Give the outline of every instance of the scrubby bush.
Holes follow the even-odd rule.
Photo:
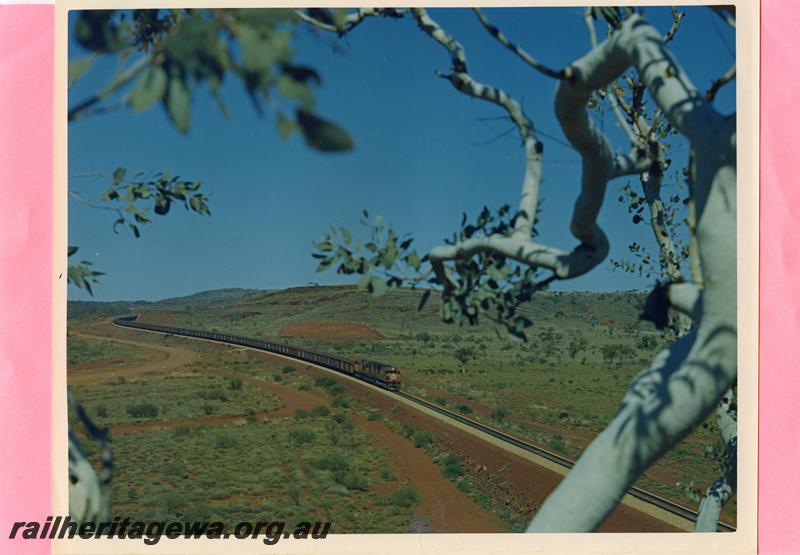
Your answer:
[[[227,402],[229,399],[227,395],[223,390],[218,388],[213,388],[215,389],[206,390],[198,392],[198,396],[203,399],[209,401],[215,400],[223,402]]]
[[[216,438],[215,445],[217,449],[225,450],[233,448],[237,446],[237,442],[235,437],[228,435],[221,435]]]
[[[289,374],[294,372],[297,370],[296,367],[292,366],[285,366],[282,368],[282,372],[285,374]]]
[[[455,454],[452,453],[447,455],[443,462],[444,466],[443,473],[446,477],[452,479],[456,479],[465,474],[458,458]]]
[[[379,421],[383,419],[384,415],[379,411],[374,411],[370,412],[367,418],[368,421]]]
[[[390,504],[401,507],[410,507],[419,502],[419,495],[414,486],[406,485],[401,487],[390,495],[388,499]]]
[[[490,416],[492,419],[500,421],[505,419],[508,415],[508,409],[501,407],[496,407],[492,412]]]
[[[351,471],[344,476],[341,481],[342,485],[343,485],[350,490],[364,491],[368,491],[370,486],[369,481],[363,474],[353,471]]]
[[[309,417],[310,413],[306,410],[301,408],[297,408],[294,412],[294,418],[297,420],[301,420]]]
[[[324,455],[317,460],[315,466],[321,470],[327,470],[332,472],[341,471],[348,472],[350,469],[350,463],[348,458],[343,454],[339,452],[332,452]]]
[[[134,404],[126,406],[126,411],[129,416],[136,418],[153,418],[158,416],[159,410],[157,406],[151,403],[143,402],[141,403]]]
[[[465,404],[459,404],[457,408],[458,411],[463,413],[466,414],[472,414],[473,412],[472,408]]]
[[[295,427],[290,430],[288,436],[291,443],[295,445],[300,445],[312,443],[316,437],[316,433],[311,429],[303,427]]]
[[[161,499],[161,504],[167,513],[172,514],[176,513],[177,510],[183,507],[187,502],[184,497],[177,493],[169,490],[168,492],[164,493]]]
[[[241,390],[243,386],[243,380],[237,377],[236,377],[229,379],[229,388],[232,390]]]
[[[427,431],[418,431],[413,434],[412,439],[415,447],[419,448],[423,448],[429,446],[434,440],[433,434]]]
[[[312,416],[320,417],[329,416],[330,412],[329,408],[325,405],[316,405],[311,411]]]

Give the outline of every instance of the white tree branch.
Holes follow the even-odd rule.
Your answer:
[[[736,413],[732,406],[734,398],[733,390],[729,389],[719,404],[716,410],[716,420],[728,457],[728,462],[722,476],[707,489],[706,494],[699,507],[698,516],[694,530],[696,532],[715,532],[719,521],[722,508],[736,493],[736,476],[737,426]]]
[[[698,328],[681,338],[658,356],[651,366],[638,375],[629,386],[618,411],[608,426],[586,449],[572,470],[539,510],[528,528],[532,532],[577,532],[594,530],[604,521],[632,483],[656,460],[706,418],[736,379],[737,364],[736,275],[736,197],[735,119],[722,117],[702,98],[665,47],[659,34],[637,14],[625,21],[618,32],[573,64],[576,75],[571,84],[574,98],[606,86],[632,65],[671,124],[689,139],[696,154],[697,173],[694,190],[698,218],[697,231],[704,289],[702,299]],[[585,115],[578,114],[565,123],[579,126]],[[600,179],[590,178],[595,187],[600,187]],[[578,144],[588,151],[593,145],[582,145]],[[601,151],[599,159],[608,156]]]
[[[299,19],[321,30],[342,34],[350,31],[368,17],[381,15],[387,10],[379,8],[359,8],[354,12],[347,14],[344,18],[344,22],[342,27],[338,27],[334,24],[323,21],[309,14],[303,9],[296,9],[295,13]],[[393,12],[400,13],[398,9]]]
[[[534,69],[550,77],[561,79],[570,77],[569,68],[562,70],[554,70],[540,63],[528,53],[513,43],[485,16],[480,8],[473,8],[474,12],[483,26],[493,36],[504,46],[514,53]]]

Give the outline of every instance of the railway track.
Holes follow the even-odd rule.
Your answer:
[[[388,395],[395,395],[491,436],[504,442],[534,454],[551,462],[569,469],[576,463],[569,459],[477,421],[416,396],[403,391],[393,391],[382,389]],[[254,339],[215,333],[210,337],[208,332],[163,326],[145,324],[137,322],[133,324],[135,317],[126,317],[113,320],[114,325],[130,328],[182,336],[251,348],[268,352],[273,351],[258,346],[261,342]],[[697,512],[672,501],[632,485],[626,492],[633,497],[693,523],[697,518]],[[736,528],[720,521],[717,526],[718,532],[735,532]],[[279,355],[308,363],[308,360],[292,356],[284,352]],[[324,368],[325,364],[315,363]]]

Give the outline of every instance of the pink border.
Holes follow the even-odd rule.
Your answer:
[[[800,3],[795,0],[770,0],[762,2],[761,37],[761,188],[760,291],[759,470],[759,552],[767,554],[796,554],[800,548],[800,512],[797,501],[800,497],[800,479],[797,474],[797,464],[800,459],[800,432],[797,425],[798,409],[800,402],[800,378],[797,362],[800,358],[800,292],[800,267],[797,226],[800,219],[800,172],[797,165],[800,148],[800,135],[797,131],[800,115],[796,92],[800,86],[797,57],[800,52],[800,40],[795,27],[800,18]]]
[[[50,553],[49,541],[12,541],[7,538],[14,521],[43,520],[51,511],[51,320],[53,125],[54,5],[16,6],[0,6],[0,170],[0,349],[0,437],[3,443],[0,473],[0,553]]]

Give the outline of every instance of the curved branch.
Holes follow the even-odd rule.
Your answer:
[[[349,32],[359,24],[367,17],[380,15],[387,10],[378,8],[358,8],[355,12],[345,15],[343,27],[337,27],[336,25],[324,22],[311,15],[307,14],[304,9],[296,9],[295,14],[303,21],[312,25],[321,30],[342,34]],[[399,10],[391,10],[396,13]]]
[[[684,437],[710,414],[736,379],[737,367],[736,270],[736,188],[735,119],[722,117],[700,95],[666,49],[658,33],[637,14],[624,22],[620,30],[575,63],[576,77],[573,81],[576,95],[605,87],[633,64],[661,110],[675,127],[692,142],[698,169],[693,192],[698,214],[697,233],[704,285],[699,326],[659,354],[651,366],[640,373],[631,383],[616,414],[608,426],[585,450],[571,471],[540,509],[528,528],[528,532],[593,531],[604,521],[632,483],[654,462]]]
[[[736,479],[737,423],[733,407],[734,391],[729,388],[716,410],[716,418],[721,437],[727,453],[727,463],[722,476],[707,489],[706,494],[699,507],[698,516],[694,530],[696,532],[712,532],[716,531],[722,509],[725,505],[736,493]]]
[[[145,56],[136,62],[112,81],[107,87],[81,102],[68,111],[68,121],[72,121],[78,119],[86,114],[89,109],[99,102],[115,92],[125,85],[129,83],[154,60],[151,56]]]
[[[702,313],[702,291],[696,284],[685,282],[683,283],[674,283],[669,286],[667,294],[669,305],[673,308],[697,321],[700,317]]]
[[[685,16],[685,12],[678,12],[676,7],[672,6],[673,23],[668,33],[664,37],[662,42],[666,44],[671,41],[674,37],[681,23],[682,18]]]
[[[448,79],[455,88],[466,95],[488,101],[499,106],[505,110],[519,131],[525,151],[525,172],[518,212],[515,222],[512,238],[501,237],[487,238],[459,244],[452,247],[443,247],[435,249],[429,254],[434,270],[446,289],[454,285],[443,265],[444,261],[474,254],[482,250],[494,250],[498,244],[501,251],[534,251],[538,253],[535,257],[542,254],[539,247],[530,242],[538,206],[539,187],[541,182],[543,145],[536,136],[533,124],[523,110],[519,103],[505,91],[476,81],[467,73],[467,59],[463,46],[430,17],[424,8],[413,8],[412,12],[420,28],[449,52],[451,57],[451,73],[446,75],[439,73],[439,75]],[[548,260],[556,267],[560,267],[550,251]]]
[[[705,101],[712,102],[720,89],[735,78],[736,74],[736,67],[735,63],[724,75],[714,81],[708,90],[705,94]]]
[[[569,68],[558,70],[554,70],[542,64],[525,51],[513,43],[494,25],[489,20],[483,13],[480,8],[473,8],[474,12],[485,29],[508,49],[513,52],[524,61],[533,68],[547,76],[559,79],[569,78],[571,75]]]

